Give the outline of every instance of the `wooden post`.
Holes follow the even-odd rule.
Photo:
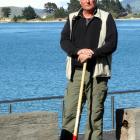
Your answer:
[[[131,108],[129,109],[117,109],[116,114],[116,136],[117,140],[140,140],[140,108]]]

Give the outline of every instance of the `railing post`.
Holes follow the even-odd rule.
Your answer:
[[[12,104],[9,104],[9,108],[8,108],[10,115],[12,112]]]
[[[115,121],[114,116],[114,96],[111,96],[111,109],[112,121],[112,129],[116,128],[115,127],[114,122]]]
[[[61,110],[62,113],[62,120],[63,122],[64,110],[64,98],[62,101],[62,109],[61,107],[62,111]]]

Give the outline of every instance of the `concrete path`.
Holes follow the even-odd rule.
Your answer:
[[[116,140],[115,135],[115,131],[105,131],[103,136],[103,140]],[[80,134],[78,140],[85,140],[83,138],[83,134]]]

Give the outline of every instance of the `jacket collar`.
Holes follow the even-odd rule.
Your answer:
[[[101,15],[99,7],[97,10],[96,8],[96,12],[94,16],[95,17],[96,17],[100,19],[101,19]]]
[[[77,15],[74,16],[73,19],[74,20],[78,19],[82,17],[83,17],[82,12],[83,12],[83,8],[80,8],[78,12],[77,11]],[[95,17],[100,18],[100,13],[98,7],[95,7],[94,12],[93,10],[94,16]]]

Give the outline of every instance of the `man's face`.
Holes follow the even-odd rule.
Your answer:
[[[81,7],[85,10],[93,10],[95,8],[96,4],[96,0],[80,0]]]

